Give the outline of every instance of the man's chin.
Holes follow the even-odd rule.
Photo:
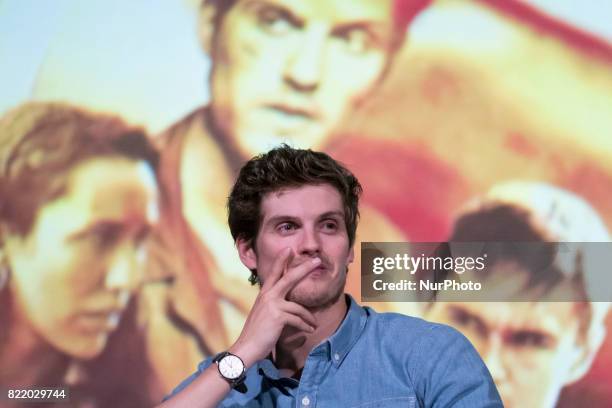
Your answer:
[[[326,303],[326,299],[316,297],[297,295],[293,296],[289,296],[288,300],[296,303],[308,309],[320,308],[322,304]]]
[[[319,136],[324,134],[321,126],[310,123],[306,126],[272,126],[267,123],[264,125],[260,123],[257,125],[253,125],[244,128],[239,139],[239,146],[242,151],[251,153],[248,157],[268,150],[282,143],[289,143],[295,148],[307,148],[314,149],[319,148],[323,145],[326,138]]]
[[[100,334],[95,336],[89,335],[74,339],[71,341],[65,341],[61,344],[56,345],[57,348],[66,354],[78,359],[86,361],[91,360],[99,356],[102,352],[107,344],[108,338],[108,334]]]
[[[336,303],[343,293],[343,289],[335,293],[315,293],[303,290],[294,290],[289,293],[288,300],[296,303],[310,310],[318,310],[325,309]]]

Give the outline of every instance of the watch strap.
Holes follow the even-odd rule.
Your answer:
[[[215,355],[212,361],[213,363],[217,363],[223,358],[229,355],[231,355],[231,353],[227,351],[223,351]]]

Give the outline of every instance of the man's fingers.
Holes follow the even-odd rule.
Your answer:
[[[285,317],[285,324],[292,327],[305,332],[310,333],[314,332],[315,328],[310,325],[299,316],[287,313]]]
[[[321,264],[321,259],[317,257],[305,261],[301,264],[287,271],[277,282],[272,290],[277,291],[280,296],[284,298],[289,291],[310,272],[319,265]]]
[[[273,287],[278,280],[282,277],[283,273],[287,267],[290,263],[293,257],[293,253],[291,248],[287,247],[280,251],[272,266],[272,270],[271,270],[262,287],[262,291],[267,290]]]
[[[281,308],[285,311],[291,314],[299,316],[303,320],[311,326],[316,328],[317,324],[316,319],[314,315],[304,307],[294,302],[286,301],[282,304]]]

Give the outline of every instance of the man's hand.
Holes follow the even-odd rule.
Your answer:
[[[242,359],[248,369],[256,362],[266,357],[275,346],[284,328],[289,326],[311,334],[315,329],[316,322],[314,316],[304,307],[296,303],[287,300],[287,295],[304,277],[322,262],[319,258],[310,259],[297,266],[289,268],[293,259],[291,248],[286,248],[279,255],[267,277],[249,315],[239,338],[229,351]],[[230,391],[229,383],[219,375],[216,365],[212,364],[204,370],[200,376],[192,382],[182,391],[158,407],[216,407],[226,396]]]
[[[316,325],[316,320],[310,311],[298,304],[287,300],[287,295],[304,277],[322,262],[319,257],[308,260],[293,268],[289,268],[294,257],[291,248],[285,248],[279,255],[274,263],[248,316],[240,336],[230,351],[242,358],[247,367],[264,358],[272,351],[286,325],[308,333],[314,332]]]

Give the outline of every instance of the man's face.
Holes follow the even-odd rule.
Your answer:
[[[394,32],[391,0],[237,0],[236,4],[226,13],[211,44],[213,67],[211,75],[211,106],[217,125],[236,145],[245,157],[250,157],[284,141],[290,141],[294,146],[316,148],[321,146],[346,113],[359,101],[365,97],[381,77],[389,58]]]
[[[578,304],[570,302],[514,302],[509,300],[497,302],[437,302],[431,305],[426,315],[427,319],[451,325],[466,335],[480,354],[491,373],[506,407],[554,407],[562,388],[567,384],[575,380],[574,373],[576,366],[586,355],[584,341],[578,337],[581,316]],[[508,285],[513,291],[521,285],[506,279]],[[518,275],[515,279],[523,283],[523,276]],[[511,272],[517,272],[516,267],[511,267]],[[497,268],[509,268],[508,264]],[[503,271],[496,275],[501,276]]]
[[[343,294],[346,277],[347,265],[354,260],[353,250],[349,247],[348,236],[344,220],[344,211],[341,196],[335,188],[327,184],[290,188],[264,195],[261,205],[262,222],[255,243],[255,251],[251,252],[253,263],[247,266],[252,269],[257,268],[260,279],[264,282],[270,274],[273,263],[285,248],[290,247],[294,255],[287,268],[292,268],[318,256],[322,263],[317,267],[290,291],[288,299],[309,308],[323,308],[332,304]]]
[[[86,359],[94,357],[102,351],[110,334],[116,327],[132,292],[139,283],[143,258],[142,245],[150,227],[157,217],[157,192],[152,171],[144,163],[116,157],[89,160],[77,166],[69,173],[66,193],[41,207],[38,211],[33,229],[24,237],[11,237],[7,247],[13,273],[10,282],[19,312],[38,335],[57,349],[73,357]]]

